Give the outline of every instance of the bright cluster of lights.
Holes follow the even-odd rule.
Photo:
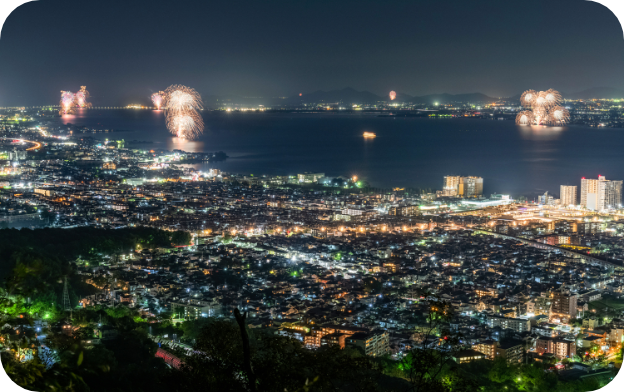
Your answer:
[[[520,112],[516,118],[517,125],[547,125],[560,126],[565,124],[569,121],[570,115],[567,109],[561,106],[562,97],[558,91],[551,89],[538,92],[534,90],[527,90],[521,96],[520,100],[522,106],[528,109]]]
[[[200,135],[203,131],[204,126],[202,118],[198,111],[203,108],[201,97],[194,89],[180,85],[172,85],[165,91],[163,104],[165,108],[167,126],[170,131],[179,138],[189,139],[193,139]]]
[[[87,108],[91,107],[91,103],[87,102],[87,100],[89,97],[89,93],[86,89],[86,86],[81,86],[80,90],[76,94],[69,91],[61,91],[60,109],[59,113],[60,115],[71,114],[75,113],[75,107],[82,108]]]

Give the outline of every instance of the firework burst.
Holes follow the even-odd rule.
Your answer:
[[[528,110],[520,112],[519,112],[516,118],[516,124],[519,125],[530,125],[534,123],[534,116],[532,111]]]
[[[151,95],[151,99],[153,103],[157,110],[160,110],[162,106],[164,98],[165,93],[162,91],[160,91]]]
[[[527,90],[522,94],[520,99],[522,106],[527,107],[527,108],[532,107],[535,103],[536,98],[537,100],[538,93],[534,90]]]
[[[201,96],[194,89],[180,85],[173,85],[165,90],[163,105],[165,109],[168,130],[178,137],[188,139],[193,139],[200,135],[203,131],[204,126],[202,118],[197,111],[204,108],[202,106]]]
[[[551,89],[548,90],[544,92],[545,104],[548,108],[551,108],[557,106],[561,103],[562,98],[559,92],[555,90]]]
[[[546,92],[542,91],[540,91],[533,105],[534,109],[541,109],[546,108],[548,107],[548,103],[546,97]]]
[[[537,125],[541,125],[545,124],[545,119],[546,119],[548,115],[547,111],[544,106],[539,106],[534,107],[532,113],[533,111],[534,124]]]
[[[180,85],[173,85],[165,90],[165,98],[164,103],[166,111],[178,114],[191,110],[197,110],[202,109],[201,97],[194,89]]]
[[[194,139],[202,133],[204,125],[202,118],[196,111],[190,111],[186,113],[167,117],[167,128],[179,138],[190,139]]]
[[[74,113],[74,101],[75,97],[74,93],[73,93],[69,91],[61,91],[60,109],[59,114],[61,115],[70,114]]]
[[[517,125],[563,125],[569,121],[570,115],[568,111],[560,105],[562,100],[560,93],[550,88],[549,90],[537,92],[534,90],[527,90],[522,94],[520,99],[521,105],[527,108],[531,108],[531,110],[526,110],[519,113],[516,118]]]
[[[550,115],[549,119],[551,124],[556,126],[560,126],[565,124],[569,122],[570,116],[569,112],[564,107],[560,106],[554,106],[550,111]]]
[[[86,89],[86,86],[81,86],[81,89],[75,94],[74,99],[74,100],[76,107],[83,108],[87,108],[91,107],[91,103],[87,102],[87,100],[89,97],[89,93]]]

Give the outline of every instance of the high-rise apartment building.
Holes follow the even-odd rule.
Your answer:
[[[581,206],[590,210],[599,211],[616,208],[620,206],[622,202],[622,185],[623,181],[614,181],[606,180],[605,176],[599,176],[599,179],[587,179],[583,178],[581,181]]]
[[[479,177],[469,176],[471,177],[461,177],[459,187],[459,194],[464,197],[469,198],[474,198],[482,196],[483,192],[483,178]]]
[[[577,186],[560,185],[560,203],[562,206],[577,205]]]
[[[444,176],[444,183],[443,187],[442,196],[451,196],[451,197],[459,195],[459,190],[460,176]]]
[[[438,192],[439,196],[444,196],[474,198],[482,196],[483,192],[483,178],[471,176],[467,177],[455,176],[444,176],[444,183],[442,192]]]
[[[591,179],[581,178],[581,206],[585,208],[595,209],[597,196],[598,192],[598,183],[599,179],[605,177],[599,177],[598,181],[595,179]]]
[[[577,295],[567,292],[557,291],[553,293],[551,313],[551,318],[557,318],[564,322],[567,322],[572,319],[576,318],[577,312]]]
[[[599,210],[614,209],[619,208],[622,202],[622,187],[623,181],[602,181],[599,185],[599,191],[598,204]]]

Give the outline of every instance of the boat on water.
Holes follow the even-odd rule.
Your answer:
[[[376,134],[371,132],[364,132],[363,135],[364,138],[375,138],[376,136]]]

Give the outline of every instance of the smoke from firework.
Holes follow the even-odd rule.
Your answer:
[[[162,91],[160,91],[151,95],[151,99],[153,103],[157,110],[159,110],[161,109],[164,98],[165,93]]]
[[[521,111],[516,118],[517,125],[553,125],[560,126],[566,124],[569,120],[570,116],[568,111],[560,105],[562,98],[559,92],[550,88],[549,90],[537,92],[534,90],[527,90],[522,94],[520,99],[521,105],[527,108],[531,108],[531,110]]]
[[[178,137],[188,139],[193,139],[200,135],[203,131],[204,125],[201,116],[196,112],[204,107],[202,105],[201,96],[194,89],[180,85],[173,85],[165,90],[163,106],[164,104],[168,130]]]
[[[74,101],[75,97],[74,93],[73,93],[69,91],[61,91],[60,109],[59,114],[61,115],[74,113]]]

